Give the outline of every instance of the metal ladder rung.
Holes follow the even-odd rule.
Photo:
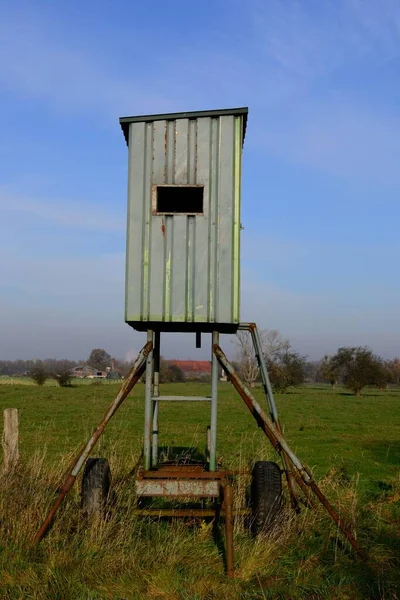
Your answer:
[[[211,397],[199,396],[153,396],[151,401],[191,401],[198,402],[205,401],[209,402],[211,401]]]

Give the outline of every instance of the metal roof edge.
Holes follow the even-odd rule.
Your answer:
[[[206,117],[210,117],[229,116],[234,115],[243,116],[243,139],[244,141],[246,131],[248,112],[248,107],[241,107],[239,108],[209,110],[159,114],[122,117],[119,120],[127,145],[129,145],[129,126],[131,123],[144,122],[150,122],[162,120],[192,119]]]

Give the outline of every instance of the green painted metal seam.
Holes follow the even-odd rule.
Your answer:
[[[209,210],[209,288],[209,304],[208,308],[209,322],[215,322],[215,272],[217,267],[216,252],[216,239],[215,233],[218,225],[217,222],[216,208],[218,197],[217,163],[218,157],[218,146],[219,124],[219,120],[211,119],[211,132],[210,163],[210,187]]]
[[[220,240],[220,199],[221,195],[220,184],[220,179],[222,154],[221,150],[222,146],[221,120],[219,117],[218,122],[218,142],[217,146],[218,150],[217,157],[216,182],[216,186],[215,227],[215,261],[216,261],[214,277],[214,303],[215,307],[214,312],[214,321],[218,322],[219,316],[218,308],[219,304],[220,262],[219,244]]]
[[[185,313],[188,322],[191,322],[193,318],[193,299],[194,277],[194,269],[193,252],[194,248],[193,229],[194,221],[195,217],[187,217],[187,228],[186,267],[186,300]]]
[[[239,321],[240,286],[240,214],[241,192],[241,158],[242,136],[242,125],[241,123],[242,117],[235,117],[235,135],[234,178],[234,189],[233,198],[234,208],[233,231],[233,263],[232,267],[233,271],[232,275],[233,283],[233,294],[232,317],[234,321]]]
[[[145,125],[145,134],[144,141],[145,149],[143,181],[143,196],[145,200],[143,224],[143,251],[142,274],[142,304],[141,308],[142,320],[148,320],[149,310],[149,264],[150,258],[149,254],[150,242],[150,217],[149,212],[150,208],[149,204],[150,198],[150,174],[149,169],[152,168],[151,158],[152,146],[152,136],[153,128],[152,124]],[[149,128],[151,133],[151,138],[149,141]]]
[[[129,150],[128,155],[128,190],[127,213],[126,236],[126,250],[125,273],[125,321],[129,320],[128,319],[128,308],[129,286],[129,267],[130,269],[129,258],[130,254],[129,250],[130,240],[130,204],[132,185],[132,171],[130,165],[131,155]],[[129,125],[129,143],[132,135],[132,129]]]

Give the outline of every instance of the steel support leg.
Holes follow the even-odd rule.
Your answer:
[[[231,486],[227,484],[223,488],[224,511],[225,521],[225,530],[226,562],[226,569],[228,578],[234,578],[234,559],[233,536],[233,495]]]
[[[152,435],[152,466],[156,467],[158,463],[158,431],[159,409],[159,403],[157,400],[153,400],[153,412]],[[160,332],[156,331],[154,338],[154,359],[153,398],[157,398],[159,395],[159,382],[160,360]]]
[[[282,434],[282,430],[275,401],[271,383],[269,377],[267,367],[265,361],[260,337],[256,323],[243,323],[239,325],[239,329],[247,331],[250,333],[263,385],[264,390],[268,405],[271,419],[278,431]],[[295,492],[294,485],[295,479],[290,462],[284,453],[282,459],[292,508],[298,513],[300,508]]]
[[[239,326],[239,330],[244,330],[249,332],[251,336],[256,357],[259,368],[262,381],[272,421],[277,423],[278,419],[278,413],[273,392],[264,358],[261,341],[256,323],[241,323]]]
[[[210,431],[210,452],[209,471],[215,471],[217,466],[216,455],[217,427],[217,417],[218,395],[218,361],[213,351],[212,354],[211,379],[212,377],[211,386],[212,387],[211,394],[211,408]],[[212,334],[212,344],[219,344],[219,333],[214,331]]]
[[[147,341],[152,343],[152,349],[147,358],[146,365],[145,394],[145,415],[144,438],[143,452],[144,460],[144,466],[145,470],[149,470],[151,465],[151,448],[153,416],[152,412],[153,370],[153,330],[147,330]]]

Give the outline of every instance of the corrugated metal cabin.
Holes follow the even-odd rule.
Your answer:
[[[128,209],[125,321],[137,330],[180,331],[206,331],[235,332],[239,324],[240,282],[240,209],[242,148],[246,127],[248,108],[229,109],[120,118],[120,122],[129,150],[128,183]]]

